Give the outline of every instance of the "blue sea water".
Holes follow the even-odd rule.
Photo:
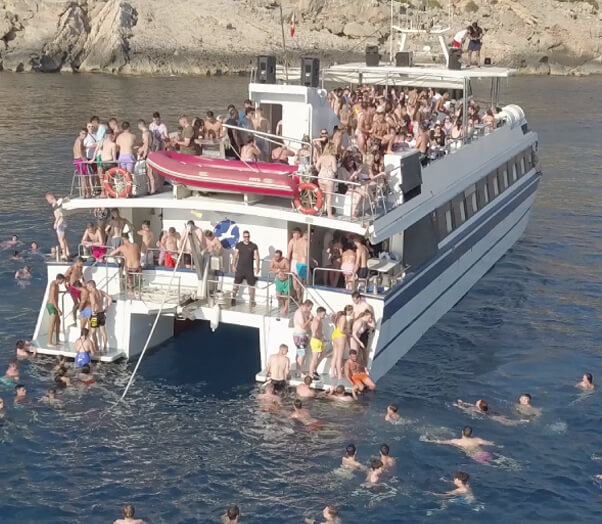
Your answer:
[[[601,149],[602,115],[598,78],[517,78],[506,89],[506,99],[525,107],[531,127],[539,132],[544,176],[525,237],[378,383],[378,390],[356,405],[342,407],[318,399],[308,407],[326,425],[323,431],[311,432],[292,423],[286,416],[258,412],[253,378],[259,364],[252,330],[222,326],[216,335],[201,323],[148,354],[125,403],[115,405],[134,365],[122,363],[104,366],[94,387],[62,392],[59,406],[49,406],[39,400],[51,384],[51,359],[20,363],[21,381],[28,386],[29,405],[13,407],[13,389],[0,383],[6,406],[0,425],[0,522],[102,523],[118,517],[122,503],[133,502],[140,517],[152,523],[216,522],[230,503],[240,505],[244,523],[301,523],[305,517],[318,518],[325,504],[337,505],[344,523],[412,522],[589,522],[599,520],[602,486],[593,476],[602,472],[600,392],[584,395],[573,386],[584,372],[601,373],[602,231]],[[172,127],[178,114],[203,115],[208,108],[223,113],[228,102],[245,99],[246,79],[127,78],[104,76],[1,75],[0,80],[0,197],[0,242],[16,232],[26,243],[36,239],[46,252],[53,243],[49,210],[42,198],[47,189],[66,194],[71,179],[70,149],[78,129],[92,113],[134,120],[159,109]],[[10,249],[0,251],[0,366],[13,356],[15,341],[32,333],[46,282],[43,260],[28,254],[25,262],[12,261]],[[485,397],[496,410],[513,417],[513,404],[522,391],[533,394],[533,404],[543,409],[542,419],[513,428],[462,413],[451,405],[458,397],[470,402]],[[378,487],[364,487],[362,476],[339,471],[341,452],[354,441],[364,462],[377,455],[380,443],[388,443],[398,466]],[[425,442],[433,436],[453,437],[468,423],[476,435],[495,442],[492,464],[473,462],[456,449]],[[476,504],[445,503],[428,493],[449,490],[456,469],[470,473]],[[24,262],[33,266],[33,280],[22,289],[12,276]],[[385,406],[396,401],[404,422],[394,426],[383,421]],[[78,243],[78,221],[72,221],[71,244]]]

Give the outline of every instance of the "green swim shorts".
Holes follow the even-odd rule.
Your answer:
[[[47,303],[46,308],[50,316],[51,315],[58,315],[58,312],[54,305],[50,303]]]
[[[288,279],[283,281],[278,279],[275,280],[275,282],[276,292],[279,293],[284,294],[288,294],[290,289],[291,280],[289,277]]]

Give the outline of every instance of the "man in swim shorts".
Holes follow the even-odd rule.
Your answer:
[[[134,149],[136,142],[136,136],[131,131],[129,122],[125,121],[121,123],[121,132],[116,139],[116,143],[119,148],[118,164],[120,168],[124,169],[131,173],[133,173],[136,162],[136,157],[134,154]]]
[[[89,174],[88,169],[89,164],[84,153],[84,141],[88,134],[88,130],[82,128],[75,140],[73,146],[73,161],[76,173],[82,178],[80,178],[81,196],[88,199],[91,195],[91,186],[88,174]]]
[[[441,440],[433,440],[429,442],[438,444],[451,445],[460,448],[469,456],[478,462],[488,462],[491,458],[491,454],[487,451],[483,450],[481,446],[495,446],[496,443],[472,436],[472,429],[469,425],[463,428],[461,438],[457,439]]]
[[[100,344],[97,343],[96,336],[96,331],[99,330],[103,344],[102,352],[106,352],[108,342],[106,328],[106,312],[112,304],[112,298],[106,293],[96,288],[95,280],[90,280],[85,284],[89,294],[90,303],[92,311],[92,315],[90,319],[90,335],[96,347],[100,349]],[[105,308],[104,303],[106,299],[107,305]]]
[[[121,246],[109,253],[108,257],[122,256],[125,260],[125,265],[124,270],[126,274],[127,287],[129,293],[133,293],[136,283],[139,288],[141,285],[141,279],[137,283],[135,275],[142,272],[142,269],[140,264],[141,256],[141,251],[139,246],[129,240],[129,235],[123,232]]]
[[[311,313],[313,302],[306,299],[295,313],[293,320],[294,327],[293,334],[293,340],[297,350],[295,375],[300,377],[303,373],[303,369],[306,351],[309,343],[308,329],[314,317]]]
[[[343,370],[345,378],[354,386],[357,386],[361,393],[366,387],[370,390],[374,390],[376,386],[373,380],[369,376],[369,371],[363,364],[359,362],[357,350],[350,350],[348,359],[345,363]]]
[[[90,300],[90,295],[88,290],[86,286],[82,286],[81,291],[79,303],[80,327],[82,329],[89,327],[89,321],[92,316],[92,310]]]
[[[48,346],[52,348],[56,347],[57,345],[61,345],[59,338],[60,328],[60,316],[62,313],[58,305],[59,286],[65,282],[65,278],[63,274],[58,274],[50,284],[48,294],[48,301],[46,305],[46,309],[49,316],[48,331]],[[55,334],[55,343],[52,342],[52,335]]]
[[[287,252],[287,257],[290,263],[291,272],[298,276],[298,281],[295,277],[293,280],[293,285],[298,301],[301,297],[302,288],[301,284],[306,284],[307,274],[307,254],[308,246],[306,237],[302,232],[300,228],[294,228],[291,239],[289,240]]]
[[[288,273],[290,272],[290,267],[288,259],[282,256],[282,250],[276,250],[270,264],[269,272],[275,273],[275,286],[277,299],[281,307],[281,316],[284,317],[286,316],[289,304],[289,299],[291,291],[291,279]]]
[[[358,279],[366,280],[369,275],[367,264],[368,256],[369,255],[368,250],[364,244],[359,236],[355,236],[353,240],[356,250],[354,273],[356,274]]]
[[[288,351],[288,346],[281,343],[278,353],[274,354],[269,357],[266,369],[266,376],[271,378],[271,381],[274,386],[274,392],[283,392],[286,387],[286,382],[290,375],[290,361],[287,355]]]
[[[316,372],[324,353],[323,330],[323,326],[322,322],[326,314],[326,309],[320,306],[316,311],[316,315],[311,322],[310,326],[311,332],[310,347],[312,352],[312,356],[309,367],[309,375],[316,381],[321,379],[320,375]]]

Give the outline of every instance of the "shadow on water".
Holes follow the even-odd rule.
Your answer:
[[[179,385],[202,384],[204,390],[213,394],[224,393],[238,386],[254,384],[255,375],[260,369],[258,329],[221,323],[215,332],[211,330],[208,321],[195,321],[193,324],[165,343],[150,350],[146,354],[138,372],[144,379],[152,381],[160,380],[169,385]],[[134,360],[129,367],[133,370]]]

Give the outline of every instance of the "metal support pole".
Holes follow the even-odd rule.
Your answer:
[[[465,141],[467,137],[467,133],[468,127],[467,129],[468,115],[468,90],[469,82],[468,77],[464,77],[463,82],[464,93],[463,94],[463,118],[462,122],[464,139]]]
[[[289,80],[288,75],[288,65],[286,47],[285,37],[284,24],[282,6],[281,2],[279,5],[281,23],[282,37],[283,48],[284,56],[285,76],[286,82],[288,85]]]

